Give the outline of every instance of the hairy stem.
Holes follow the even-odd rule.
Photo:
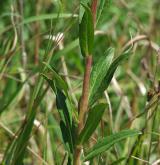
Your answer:
[[[79,119],[78,128],[77,132],[78,130],[78,135],[79,135],[84,126],[84,121],[85,113],[87,112],[88,108],[88,103],[89,87],[90,76],[92,64],[92,55],[90,55],[86,57],[86,60],[85,71],[83,85],[82,96],[80,101],[79,112]],[[75,150],[74,161],[74,165],[79,165],[81,164],[80,160],[81,150],[82,146],[81,145],[77,145]]]
[[[80,103],[79,112],[79,119],[78,130],[78,134],[80,133],[83,128],[84,122],[83,123],[85,113],[87,112],[88,107],[88,103],[89,87],[90,75],[92,63],[92,56],[87,56],[86,59],[85,73],[84,75],[83,88],[82,95]]]
[[[94,26],[96,26],[96,18],[97,10],[98,0],[92,0],[91,9],[92,10],[93,18]]]
[[[89,88],[90,76],[92,64],[92,55],[89,55],[85,57],[86,62],[85,67],[85,71],[84,75],[83,84],[82,96],[80,102],[79,109],[79,120],[77,133],[78,137],[84,126],[84,123],[85,115],[88,109],[88,104]],[[80,143],[78,146],[77,144],[75,148],[74,159],[74,165],[81,165],[81,159],[80,161],[81,152],[83,147]],[[98,0],[92,0],[91,7],[92,15],[93,19],[94,27],[96,26],[96,18],[97,10]]]

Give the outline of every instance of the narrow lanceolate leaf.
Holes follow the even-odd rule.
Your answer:
[[[84,57],[92,54],[93,47],[94,41],[94,28],[93,19],[91,11],[89,7],[83,4],[82,4],[85,10],[84,14],[82,18],[82,20],[79,26],[79,38],[80,46],[82,54]]]
[[[99,88],[101,84],[104,79],[113,59],[114,54],[114,50],[113,48],[109,48],[103,56],[99,58],[96,64],[94,65],[91,73],[90,84],[89,101],[89,105],[92,101],[92,99],[96,93],[97,93]]]
[[[56,71],[56,70],[49,65],[49,64],[44,62],[45,66],[52,72],[54,80],[55,80],[56,86],[60,87],[59,88],[59,89],[63,89],[65,92],[66,93],[68,89],[68,85],[67,84],[62,78]]]
[[[84,162],[85,161],[89,160],[102,153],[106,151],[110,148],[116,143],[129,137],[131,137],[139,134],[142,132],[135,130],[126,130],[119,132],[106,137],[98,141],[87,153],[84,158]]]
[[[97,127],[99,123],[102,118],[104,111],[106,107],[106,104],[100,104],[98,105],[97,105],[90,110],[89,113],[85,126],[81,133],[80,132],[78,143],[81,144],[85,143],[91,136]]]
[[[55,89],[57,88],[62,91],[64,91],[64,93],[67,98],[66,105],[67,103],[68,109],[73,110],[69,113],[70,115],[70,119],[72,119],[72,117],[76,120],[74,121],[78,121],[77,116],[77,112],[72,103],[71,102],[70,95],[69,97],[68,90],[68,86],[67,84],[60,75],[56,72],[54,68],[52,68],[49,64],[45,63],[46,67],[52,72],[52,78],[49,78],[49,76],[45,74],[42,73],[41,75],[45,78],[54,92],[57,90]],[[56,88],[54,87],[56,86]]]
[[[63,90],[62,92],[63,88],[58,88],[60,87],[55,85],[57,85],[55,82],[55,80],[53,80],[47,77],[46,75],[42,74],[42,75],[44,78],[48,83],[51,88],[55,94],[56,96],[56,105],[58,110],[62,109],[61,110],[63,111],[59,111],[61,118],[62,119],[65,121],[66,124],[69,120],[69,123],[71,123],[72,119],[72,111],[68,111],[67,106],[67,102],[69,102],[68,97],[67,99],[63,92]]]
[[[101,0],[97,11],[97,24],[99,20],[103,10],[106,0]]]
[[[73,138],[74,134],[74,127],[72,119],[73,114],[72,116],[73,111],[71,103],[69,98],[64,94],[64,90],[63,86],[55,86],[57,85],[55,81],[57,80],[55,80],[49,79],[46,75],[42,74],[44,78],[48,83],[54,92],[56,96],[56,104],[60,117],[61,121],[60,122],[60,126],[64,143],[66,148],[68,151],[69,152],[73,152],[74,144]],[[60,78],[59,74],[58,77]]]
[[[109,67],[101,83],[96,91],[98,91],[93,93],[95,94],[90,94],[89,103],[90,106],[101,97],[102,97],[103,93],[108,87],[116,70],[119,65],[126,59],[128,58],[128,53],[124,53],[126,54],[123,54],[116,58]]]

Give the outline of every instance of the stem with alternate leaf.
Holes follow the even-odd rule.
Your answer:
[[[78,108],[79,114],[79,121],[77,131],[77,135],[79,136],[84,126],[85,118],[85,114],[87,113],[88,109],[88,102],[89,90],[90,76],[92,65],[92,56],[90,53],[88,56],[88,53],[85,57],[85,70],[83,82],[83,86],[82,95],[80,101],[79,110]],[[81,161],[80,159],[81,153],[83,146],[81,144],[77,144],[75,148],[74,159],[74,165],[81,165]],[[92,0],[91,7],[92,17],[94,25],[95,28],[96,22],[96,16],[98,0]]]

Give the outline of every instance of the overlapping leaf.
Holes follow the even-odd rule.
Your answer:
[[[103,80],[104,82],[104,77],[105,77],[108,70],[112,61],[114,54],[114,50],[115,49],[112,48],[108,49],[104,55],[99,58],[97,62],[93,67],[91,74],[90,83],[90,87],[89,100],[89,104],[92,104],[94,99],[94,96],[98,91],[99,93],[98,88],[101,86],[102,82]]]
[[[66,83],[61,77],[49,64],[45,64],[50,71],[52,71],[53,77],[53,79],[48,78],[45,74],[42,74],[45,79],[48,83],[54,92],[56,96],[56,105],[61,118],[60,125],[61,130],[64,143],[67,150],[72,153],[73,152],[74,140],[73,135],[74,137],[74,127],[72,118],[73,116],[73,108],[71,104],[70,100],[68,96],[67,89],[68,88]]]
[[[94,90],[91,87],[89,99],[89,104],[90,106],[101,97],[102,97],[104,91],[106,90],[110,83],[115,72],[117,68],[124,60],[128,58],[128,53],[129,52],[125,53],[116,58],[108,68],[107,63],[106,64],[106,69],[101,68],[100,66],[100,62],[98,61],[100,69],[102,69],[101,73],[100,71],[96,69],[94,70],[97,70],[97,74],[99,71],[99,76],[98,76],[96,81],[95,79],[95,82],[99,81],[97,87],[96,86]],[[91,76],[91,79],[94,79],[94,77],[92,78]],[[105,73],[104,70],[107,70]],[[97,66],[94,67],[98,68]],[[93,76],[93,74],[90,75]],[[91,82],[92,84],[92,81]]]
[[[102,116],[106,107],[106,104],[99,104],[97,105],[90,110],[88,116],[84,129],[82,131],[79,136],[79,143],[83,144],[84,143],[88,140],[93,133],[97,127],[99,123],[102,118]]]

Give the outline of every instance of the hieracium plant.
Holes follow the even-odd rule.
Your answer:
[[[76,128],[76,138],[73,156],[73,164],[78,165],[83,164],[83,162],[92,160],[96,156],[100,154],[110,148],[114,143],[127,137],[135,135],[140,132],[133,130],[126,130],[108,137],[106,137],[98,141],[93,147],[83,154],[84,144],[88,142],[101,120],[103,116],[105,109],[107,109],[107,105],[103,103],[98,103],[98,100],[102,97],[103,93],[107,88],[111,80],[116,69],[121,62],[127,58],[128,53],[124,53],[117,58],[113,60],[114,52],[114,48],[109,48],[106,54],[98,59],[97,63],[93,66],[92,66],[94,46],[94,37],[96,26],[104,6],[105,2],[104,0],[92,0],[91,3],[86,5],[82,3],[81,4],[84,9],[84,13],[80,21],[79,28],[79,42],[82,55],[85,61],[85,69],[83,81],[83,85],[82,94],[79,101],[78,114],[78,122]]]
[[[56,97],[56,106],[59,113],[60,119],[60,127],[64,146],[68,156],[67,159],[67,165],[81,165],[88,161],[88,162],[92,162],[95,157],[106,151],[111,148],[114,144],[128,137],[138,135],[140,131],[132,130],[126,130],[110,135],[106,137],[99,137],[95,144],[90,146],[86,148],[84,146],[89,143],[92,136],[99,124],[103,117],[104,112],[108,110],[108,106],[106,103],[99,101],[102,97],[104,92],[109,85],[116,70],[120,63],[127,59],[129,53],[123,53],[116,58],[114,58],[114,48],[108,48],[104,55],[99,56],[98,54],[94,54],[97,58],[96,62],[93,66],[93,61],[94,47],[97,45],[94,45],[95,32],[96,26],[100,17],[105,4],[105,0],[93,0],[87,3],[82,3],[80,4],[83,9],[82,16],[79,21],[79,44],[82,56],[85,62],[82,92],[79,102],[78,106],[74,105],[69,93],[68,85],[67,84],[62,77],[49,63],[49,58],[45,56],[44,60],[43,65],[40,69],[40,74],[35,86],[28,108],[28,114],[24,123],[22,127],[19,131],[16,139],[14,139],[6,152],[6,156],[4,157],[3,162],[6,165],[21,165],[23,161],[24,156],[27,145],[31,132],[36,113],[36,109],[38,105],[36,101],[42,99],[43,95],[40,91],[44,80],[46,80],[53,91]],[[52,78],[46,75],[48,71],[52,73]]]

